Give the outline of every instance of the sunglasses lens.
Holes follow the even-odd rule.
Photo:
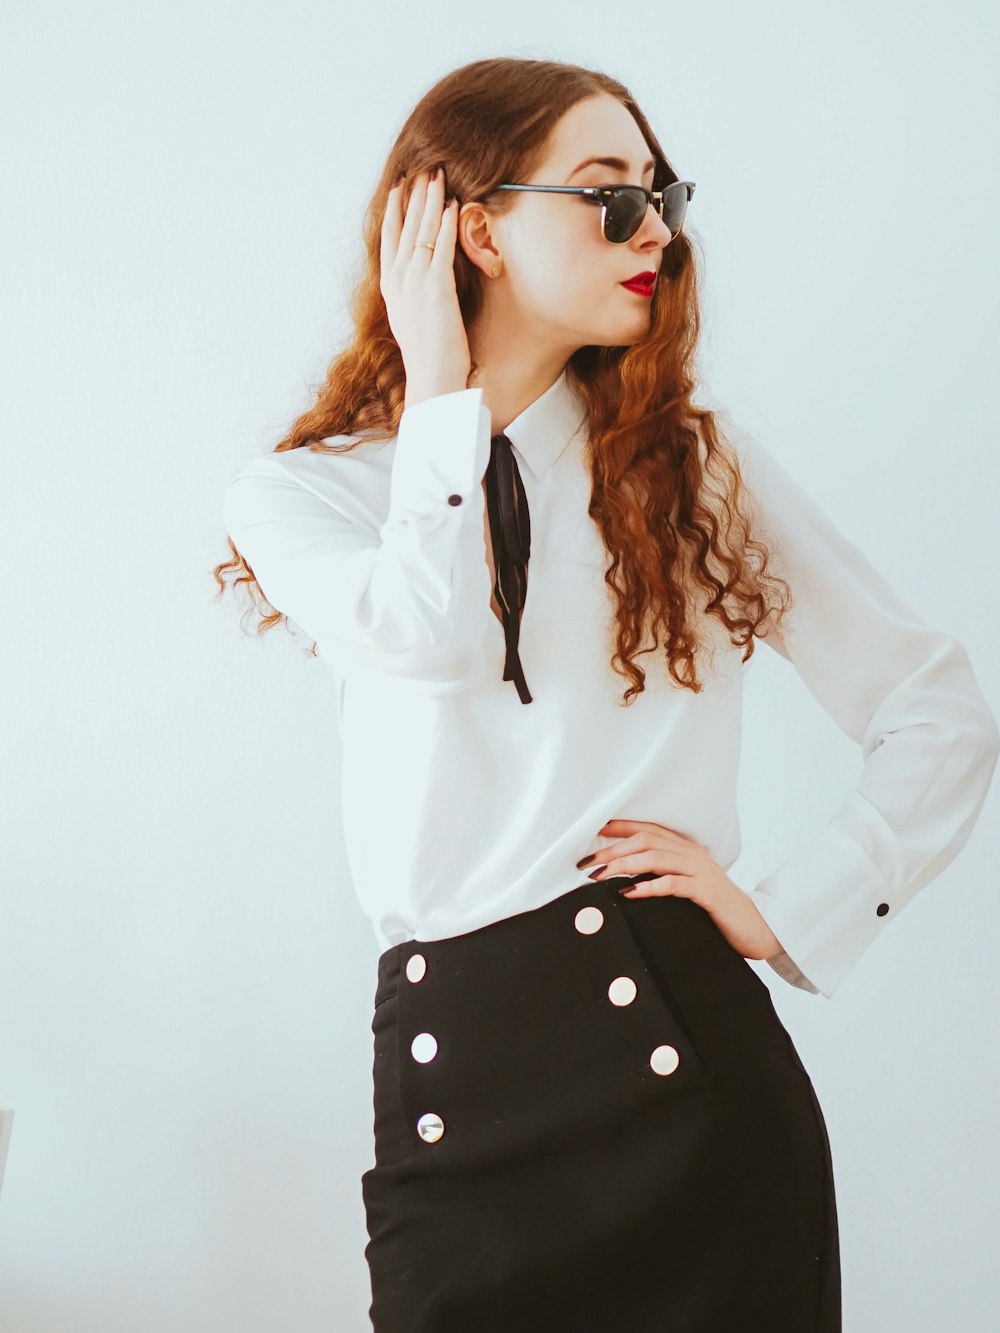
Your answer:
[[[677,235],[685,217],[688,201],[688,193],[686,185],[676,182],[665,189],[663,219],[670,231],[672,237]]]
[[[635,234],[645,217],[648,206],[648,200],[643,192],[633,187],[624,187],[615,191],[607,208],[605,222],[605,233],[607,240],[618,243],[626,242]],[[687,185],[677,182],[664,190],[664,208],[663,219],[670,231],[672,238],[678,234],[685,216],[688,200]]]
[[[648,200],[643,192],[633,188],[624,187],[615,191],[606,209],[605,226],[605,236],[608,241],[619,243],[627,241],[635,234],[642,222],[648,206]]]

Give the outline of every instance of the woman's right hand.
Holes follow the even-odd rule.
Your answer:
[[[434,395],[465,389],[471,368],[471,355],[456,290],[454,266],[458,211],[457,199],[444,208],[444,169],[433,179],[424,171],[415,179],[402,223],[402,181],[397,181],[390,192],[382,225],[380,289],[385,302],[389,324],[401,352],[406,374],[407,405]],[[435,248],[430,250],[416,242],[430,242]]]

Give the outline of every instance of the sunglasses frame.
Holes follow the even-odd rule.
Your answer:
[[[671,232],[671,241],[683,230],[688,205],[696,189],[696,183],[692,181],[674,181],[657,191],[641,186],[629,186],[613,185],[597,187],[575,187],[526,184],[500,184],[496,189],[524,190],[581,195],[601,200],[601,224],[602,236],[611,243],[618,244],[627,243],[643,223],[641,217],[633,233],[621,241],[611,241],[606,234],[606,217],[611,197],[622,190],[639,191],[647,197],[647,207],[652,204],[662,221],[665,209],[665,195],[672,190],[685,189],[687,194],[684,215],[677,230]]]

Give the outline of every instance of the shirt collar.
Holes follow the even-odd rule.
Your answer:
[[[535,479],[541,479],[584,425],[586,418],[586,407],[569,382],[565,367],[553,384],[512,420],[503,433],[508,437],[518,456],[528,467]]]

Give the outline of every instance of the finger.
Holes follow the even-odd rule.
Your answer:
[[[649,821],[642,821],[623,819],[611,819],[599,830],[597,834],[609,836],[619,835],[623,836],[643,830],[650,831],[664,827]]]
[[[647,834],[634,834],[626,837],[611,841],[604,847],[599,849],[588,857],[583,858],[582,864],[578,864],[578,868],[595,868],[599,865],[607,865],[612,859],[619,858],[633,852],[651,850]]]
[[[599,835],[607,834],[611,835],[629,832],[647,831],[668,836],[681,843],[696,843],[696,840],[676,829],[655,822],[615,819],[609,821],[598,831]]]
[[[380,262],[383,273],[387,270],[394,261],[398,251],[401,220],[402,181],[400,180],[391,188],[386,204],[381,233]]]
[[[457,228],[458,204],[455,198],[445,208],[438,235],[438,242],[435,247],[431,262],[440,266],[453,266]]]
[[[434,247],[427,251],[429,255],[428,265],[432,264],[440,249],[445,249],[439,243],[441,238],[444,185],[440,168],[437,177],[428,181],[424,208],[420,226],[420,233],[414,245],[414,255],[419,247],[422,251],[427,247]],[[444,260],[443,258],[436,267],[440,267]]]
[[[654,832],[629,833],[629,837],[621,837],[592,854],[594,859],[607,862],[609,854],[613,857],[627,856],[632,852],[656,852],[661,858],[668,857],[686,866],[695,864],[700,849],[685,837],[671,837],[662,825],[656,824]]]
[[[694,877],[669,873],[631,886],[627,889],[620,892],[622,897],[631,897],[674,896],[695,899],[696,882]]]
[[[418,240],[436,246],[440,229],[444,204],[444,182],[442,169],[438,168],[437,174],[432,180],[428,172],[427,184]],[[432,261],[435,255],[431,254]]]
[[[440,213],[442,208],[444,195],[444,187],[443,170],[439,167],[433,179],[428,171],[424,211],[424,219],[437,217]]]
[[[397,258],[408,259],[412,257],[422,219],[427,196],[427,172],[420,172],[414,183],[408,202],[399,243]]]
[[[684,848],[666,848],[661,844],[650,847],[643,837],[644,845],[630,849],[624,844],[620,844],[621,851],[614,847],[615,855],[608,857],[601,853],[595,855],[595,865],[599,862],[605,872],[598,877],[603,879],[649,871],[691,876],[699,870],[697,858]]]

